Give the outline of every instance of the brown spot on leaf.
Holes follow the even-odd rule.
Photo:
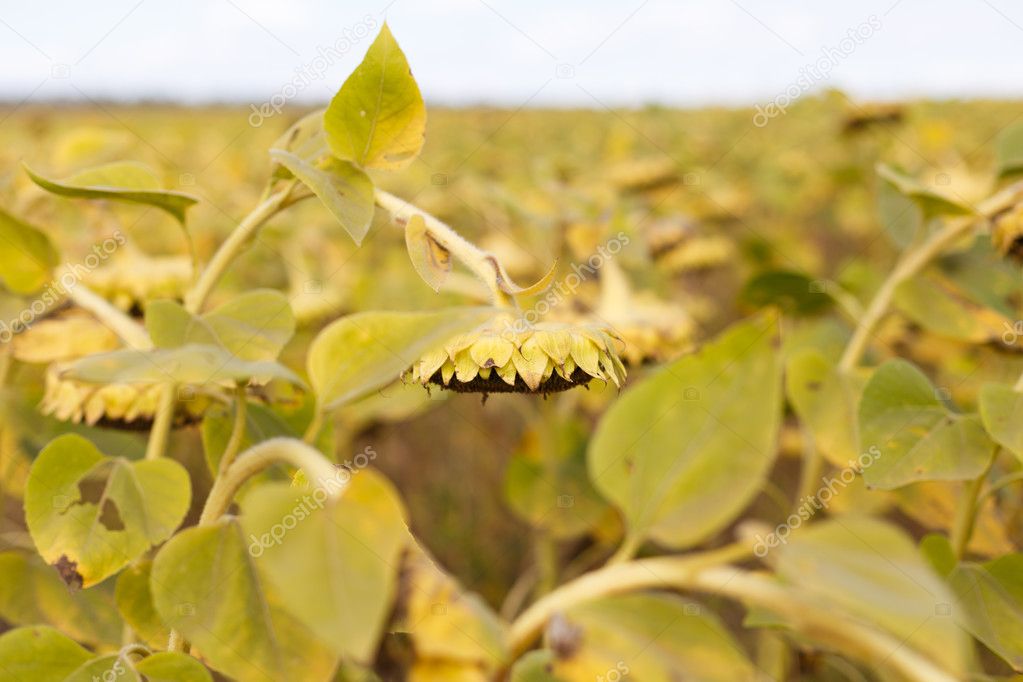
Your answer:
[[[77,563],[71,560],[65,555],[61,555],[57,562],[53,564],[64,583],[74,590],[81,589],[84,582],[82,575],[77,570]]]
[[[562,614],[555,614],[548,623],[546,633],[548,644],[556,658],[563,660],[572,658],[580,649],[584,638],[581,628],[567,620]]]

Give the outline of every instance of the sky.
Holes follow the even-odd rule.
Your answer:
[[[1006,0],[864,0],[856,3],[773,0],[305,0],[103,0],[0,1],[0,99],[14,101],[159,99],[193,103],[230,101],[254,106],[326,102],[358,61],[385,19],[406,53],[429,104],[581,107],[663,105],[759,105],[836,86],[863,100],[975,97],[1023,98],[1023,4]]]

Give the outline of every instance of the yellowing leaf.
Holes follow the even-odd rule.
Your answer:
[[[0,209],[0,279],[6,288],[16,293],[25,294],[31,293],[43,287],[51,278],[54,269],[59,262],[59,254],[44,233]]]
[[[426,119],[425,105],[406,58],[385,23],[362,61],[345,82],[324,113],[324,125],[330,150],[339,159],[352,161],[362,167],[393,169],[405,167],[418,155],[423,144]]]
[[[118,571],[152,546],[166,540],[183,520],[189,506],[191,492],[188,474],[180,464],[170,459],[135,461],[104,456],[91,442],[74,433],[58,437],[46,446],[34,462],[29,475],[25,498],[26,521],[38,551],[47,562],[54,564],[68,584],[89,587]]]
[[[410,217],[406,223],[405,234],[406,247],[415,270],[434,291],[439,291],[452,267],[450,252],[436,240],[434,236],[428,231],[425,221],[421,215],[415,214]]]

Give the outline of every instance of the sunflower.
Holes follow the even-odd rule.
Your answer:
[[[509,314],[501,315],[468,333],[457,336],[428,352],[418,359],[407,372],[408,380],[426,385],[438,385],[457,392],[498,393],[508,392],[549,394],[587,384],[593,379],[608,381],[621,388],[627,374],[618,356],[614,341],[605,329],[594,325],[587,326],[555,323],[531,323]]]
[[[89,273],[85,281],[94,291],[125,312],[139,313],[144,309],[146,301],[159,298],[181,299],[192,278],[192,265],[189,258],[181,256],[163,256],[151,257],[139,252],[131,252],[102,268]]]
[[[51,318],[38,320],[12,340],[12,352],[14,357],[22,362],[43,364],[74,359],[88,355],[116,349],[120,346],[120,341],[114,333],[101,323],[83,312],[72,309],[58,314]]]
[[[44,395],[39,408],[42,413],[62,421],[130,430],[145,430],[151,426],[160,402],[162,386],[153,384],[118,384],[96,385],[69,379],[62,376],[67,365],[62,363],[54,363],[47,368]],[[195,422],[209,405],[209,399],[204,396],[198,396],[192,400],[179,401],[175,420],[178,426]]]

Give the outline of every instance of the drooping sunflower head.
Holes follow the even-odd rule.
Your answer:
[[[632,367],[675,359],[693,348],[697,331],[694,319],[681,307],[644,293],[634,295],[630,307],[611,311],[602,311],[602,316],[612,324],[623,345],[620,355],[627,366]]]
[[[146,301],[158,298],[180,299],[191,282],[192,266],[189,258],[180,256],[159,256],[153,257],[134,251],[88,274],[86,281],[93,290],[124,311],[141,312]]]
[[[86,383],[62,376],[68,365],[61,363],[54,363],[47,368],[44,395],[39,408],[42,413],[62,421],[130,430],[144,430],[151,426],[159,405],[162,387],[155,384],[109,384],[101,385]],[[197,396],[190,400],[179,401],[175,421],[179,425],[195,422],[209,405],[209,400],[203,396]]]
[[[407,374],[408,380],[426,385],[437,385],[457,392],[498,393],[511,392],[549,394],[588,384],[593,378],[609,382],[621,388],[627,374],[615,347],[615,339],[601,327],[553,323],[529,323],[523,318],[510,315],[501,315],[470,332],[453,338],[423,355],[412,365]]]

